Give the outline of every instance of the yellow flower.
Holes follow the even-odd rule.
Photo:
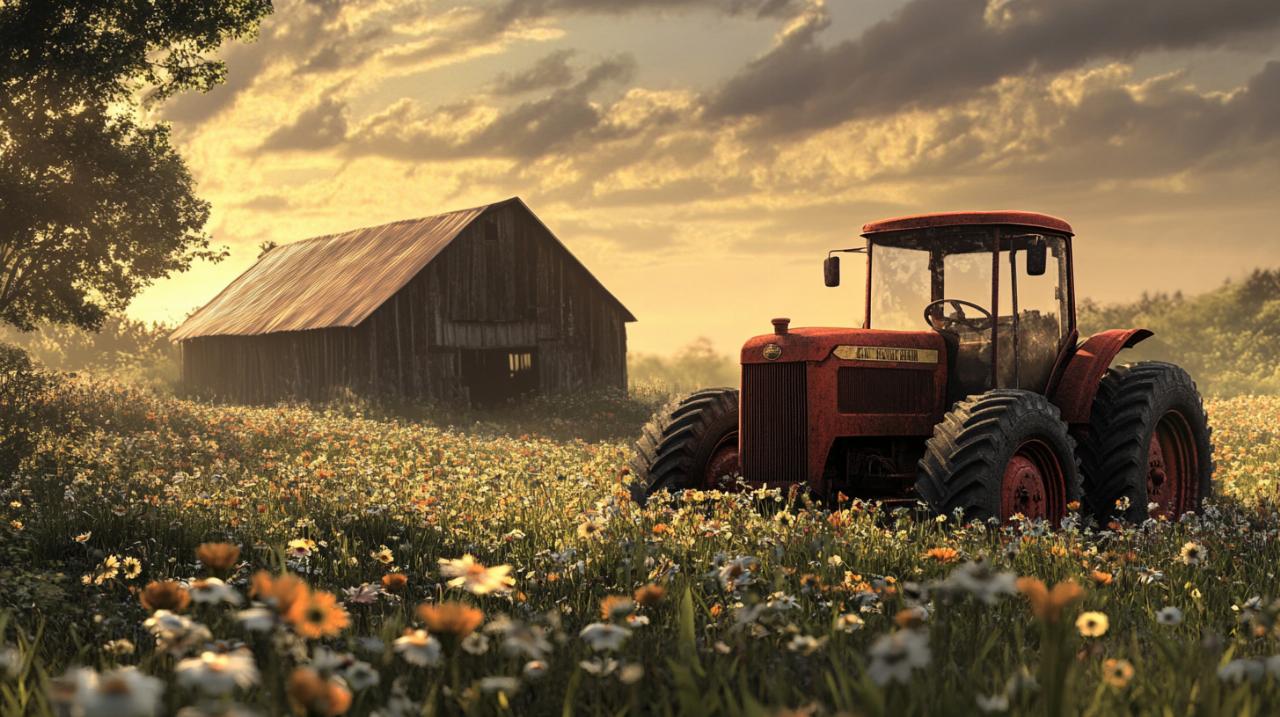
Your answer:
[[[306,538],[298,538],[289,541],[287,547],[287,552],[291,557],[300,558],[304,558],[308,557],[315,551],[317,544],[313,540]]]
[[[504,565],[487,568],[476,561],[472,555],[466,553],[460,560],[439,559],[442,577],[450,578],[446,584],[450,587],[460,587],[476,595],[509,592],[516,582],[509,576],[510,566]]]
[[[1130,662],[1124,659],[1106,659],[1103,664],[1103,678],[1106,683],[1118,689],[1121,689],[1127,686],[1133,677],[1135,672],[1134,668]]]
[[[1180,558],[1183,563],[1189,565],[1198,565],[1204,562],[1206,558],[1206,549],[1201,545],[1192,541],[1188,541],[1182,547],[1180,551]]]
[[[124,558],[122,562],[124,575],[126,579],[135,579],[142,573],[142,564],[138,558],[130,556]]]
[[[370,553],[371,557],[384,565],[388,565],[394,562],[394,556],[392,550],[385,545],[381,545],[379,550],[374,551]]]
[[[1100,637],[1106,633],[1109,627],[1109,619],[1105,613],[1094,611],[1089,611],[1081,614],[1076,621],[1076,626],[1082,636],[1087,637]]]

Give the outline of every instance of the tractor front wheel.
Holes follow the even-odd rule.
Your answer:
[[[1211,432],[1198,390],[1186,371],[1170,363],[1142,362],[1110,368],[1101,381],[1091,411],[1088,433],[1080,445],[1087,504],[1103,526],[1116,516],[1137,523],[1149,517],[1177,518],[1185,512],[1198,511],[1204,499],[1211,495],[1213,470]]]
[[[959,401],[935,428],[919,465],[916,492],[933,510],[948,515],[960,510],[965,520],[999,519],[1002,523],[1018,515],[1057,522],[1065,516],[1068,503],[1081,499],[1081,484],[1072,441],[1056,407],[1041,395],[1021,390],[997,389]]]
[[[721,487],[726,477],[739,474],[738,435],[739,390],[730,388],[718,388],[699,391],[672,402],[659,411],[645,427],[635,446],[635,456],[631,465],[632,480],[631,489],[632,497],[642,505],[652,493],[662,490],[709,489]]]

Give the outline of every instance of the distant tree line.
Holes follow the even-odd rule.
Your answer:
[[[1227,283],[1213,291],[1189,297],[1179,293],[1145,294],[1134,302],[1104,306],[1086,299],[1078,309],[1082,335],[1116,327],[1146,327],[1157,335],[1122,355],[1121,360],[1157,359],[1175,361],[1188,369],[1206,394],[1225,395],[1280,393],[1280,270],[1256,270],[1242,281]],[[23,332],[0,326],[0,343],[24,348],[38,365],[59,370],[100,373],[133,382],[171,388],[180,376],[179,350],[166,339],[173,327],[110,315],[97,332],[46,323],[34,332]],[[670,354],[632,353],[629,358],[629,375],[632,386],[679,392],[712,386],[735,386],[740,378],[736,355],[719,352],[708,338],[700,338]]]
[[[180,355],[178,347],[167,339],[173,327],[165,324],[145,322],[111,314],[104,319],[98,332],[59,324],[42,324],[37,331],[23,332],[0,324],[0,346],[7,345],[23,349],[36,364],[45,368],[68,372],[88,372],[168,391],[175,387],[180,377]]]
[[[1280,270],[1256,270],[1242,281],[1226,283],[1216,290],[1189,297],[1179,293],[1146,294],[1132,303],[1101,306],[1087,300],[1078,308],[1082,336],[1109,328],[1144,327],[1155,332],[1155,336],[1122,355],[1120,360],[1153,359],[1173,361],[1185,367],[1197,382],[1203,393],[1217,395],[1280,393]]]

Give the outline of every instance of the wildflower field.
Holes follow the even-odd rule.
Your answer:
[[[545,417],[551,429],[491,422],[461,430],[337,409],[213,407],[95,381],[63,379],[40,393],[29,455],[0,485],[0,714],[144,715],[295,714],[853,714],[1275,714],[1280,708],[1280,591],[1276,476],[1280,468],[1280,398],[1241,398],[1211,402],[1220,494],[1203,515],[1141,525],[1090,526],[1074,514],[1059,531],[1035,524],[967,525],[852,502],[824,505],[778,490],[659,498],[643,509],[630,502],[624,480],[635,401],[602,400]]]

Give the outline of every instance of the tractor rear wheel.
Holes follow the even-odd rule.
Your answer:
[[[1066,515],[1067,503],[1081,499],[1081,485],[1073,443],[1057,408],[1040,394],[1015,389],[997,389],[959,401],[936,427],[920,462],[916,488],[920,497],[934,510],[947,516],[960,509],[965,520],[997,519],[1004,523],[1017,515],[1058,522]]]
[[[1142,362],[1110,368],[1102,379],[1092,407],[1087,435],[1080,443],[1080,455],[1084,474],[1086,503],[1102,526],[1116,516],[1135,523],[1150,517],[1176,518],[1185,513],[1199,510],[1204,499],[1211,495],[1213,466],[1211,432],[1197,387],[1186,371],[1176,365],[1160,362]]]
[[[635,446],[635,456],[631,465],[632,480],[631,489],[632,497],[642,505],[652,493],[662,490],[709,489],[720,487],[724,477],[739,474],[738,440],[739,391],[730,387],[702,390],[673,401],[657,412],[645,427]]]

